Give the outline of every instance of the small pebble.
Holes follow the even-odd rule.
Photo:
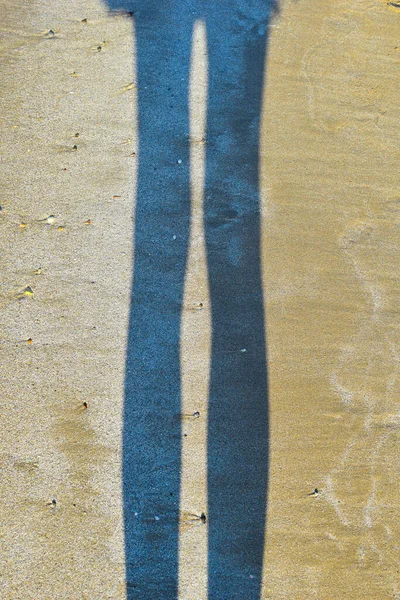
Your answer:
[[[52,224],[54,223],[56,219],[55,215],[52,214],[47,217],[43,219],[40,219],[39,222],[47,222],[48,224]]]

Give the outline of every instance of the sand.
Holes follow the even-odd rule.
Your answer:
[[[398,456],[399,405],[399,300],[400,196],[397,167],[400,151],[398,66],[400,57],[399,10],[387,3],[284,2],[271,24],[264,85],[260,144],[262,277],[266,326],[270,430],[270,462],[262,600],[400,599],[398,564],[399,509]],[[74,0],[61,8],[48,0],[1,0],[1,59],[2,141],[0,339],[2,348],[0,533],[2,542],[1,597],[7,600],[126,599],[121,462],[125,364],[133,266],[133,228],[137,167],[137,85],[135,69],[134,19],[110,14],[98,0]],[[185,308],[195,306],[200,288],[205,311],[186,310],[182,317],[182,412],[190,416],[195,408],[206,418],[211,332],[208,283],[202,222],[204,150],[192,145],[192,222],[184,297]],[[204,421],[185,420],[182,459],[180,553],[180,600],[206,600],[207,527],[191,526],[189,514],[207,510],[206,454],[207,434]],[[191,128],[200,140],[204,132],[205,34],[199,25],[193,44],[196,80],[192,85]]]
[[[1,598],[28,599],[124,598],[124,555],[121,509],[121,421],[125,352],[132,271],[132,213],[135,166],[131,153],[135,150],[133,90],[122,91],[133,79],[132,22],[120,17],[110,18],[99,2],[72,2],[61,9],[55,2],[2,2],[3,60],[1,93],[2,105],[2,179],[1,334],[2,356],[1,404],[1,517],[2,557]],[[34,294],[17,298],[28,285]],[[96,47],[105,44],[100,54]]]
[[[396,166],[400,156],[397,66],[399,59],[399,14],[385,3],[307,3],[286,3],[272,30],[264,108],[262,173],[264,184],[263,258],[268,331],[271,431],[271,463],[267,545],[265,557],[265,598],[360,598],[398,598],[400,591],[397,565],[399,497],[397,448],[399,422],[399,278],[399,186]],[[317,487],[319,496],[306,496]]]

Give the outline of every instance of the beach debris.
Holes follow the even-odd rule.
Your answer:
[[[189,525],[198,522],[202,522],[200,523],[205,524],[207,521],[207,517],[205,513],[203,512],[199,515],[195,513],[183,513],[183,518],[184,516],[183,522]]]
[[[76,152],[78,149],[77,145],[75,143],[73,146],[67,145],[60,145],[56,146],[56,150],[59,152],[67,153]]]
[[[87,401],[83,401],[79,406],[77,409],[80,412],[86,412],[84,411],[88,410],[88,406],[89,406]]]
[[[137,87],[135,83],[133,82],[131,82],[129,83],[118,90],[115,95],[117,95],[128,91],[133,89]]]
[[[58,231],[60,231],[64,230],[64,226],[60,226],[62,225],[58,226]]]
[[[28,345],[31,345],[33,342],[32,338],[28,338],[26,341]]]
[[[35,221],[37,222],[50,224],[54,224],[54,223],[56,219],[55,215],[52,214],[42,219],[39,219]]]
[[[182,160],[180,157],[178,160],[177,158],[177,164],[180,165],[181,165],[183,161]]]
[[[22,297],[31,296],[33,295],[33,291],[31,287],[30,286],[26,286],[22,292],[20,292],[19,296]]]
[[[192,413],[180,413],[180,418],[185,419],[196,419],[200,417],[200,412],[198,411],[196,411]]]
[[[104,46],[106,45],[106,41],[104,39],[102,42],[95,46],[91,47],[91,50],[94,52],[101,52]]]
[[[313,492],[309,493],[308,496],[312,496],[314,497],[319,495],[319,491],[318,488],[315,488]]]
[[[49,29],[41,34],[41,37],[48,39],[55,37],[55,31],[51,29]]]
[[[197,303],[195,303],[188,307],[187,306],[187,310],[202,310],[204,308],[204,304],[201,302]]]
[[[89,219],[85,221],[84,224],[89,225],[93,224],[92,223],[91,219]]]

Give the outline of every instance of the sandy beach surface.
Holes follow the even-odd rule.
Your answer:
[[[269,454],[264,553],[260,600],[386,600],[400,598],[398,558],[400,529],[399,480],[400,251],[399,120],[400,8],[390,2],[284,2],[270,22],[263,83],[259,145],[260,257],[268,381]],[[48,0],[1,0],[1,168],[0,341],[1,347],[0,530],[1,548],[0,597],[6,600],[119,600],[138,597],[126,583],[127,548],[124,515],[124,395],[129,329],[135,327],[131,312],[138,159],[138,93],[135,17],[114,11],[98,0],[72,0],[62,6]],[[204,198],[207,125],[207,25],[198,20],[193,28],[189,82],[190,232],[188,236],[179,347],[181,375],[181,431],[179,523],[179,600],[207,599],[208,534],[213,524],[199,519],[207,507],[207,447],[213,449],[207,434],[208,392],[212,383],[212,276],[208,277]],[[230,600],[234,597],[212,595],[211,600]],[[238,351],[251,355],[251,348],[239,347]],[[239,132],[242,115],[234,114]],[[161,592],[157,599],[174,600]]]
[[[2,194],[0,223],[3,246],[1,261],[1,333],[2,359],[1,396],[1,513],[2,565],[0,597],[9,599],[68,599],[121,598],[125,597],[121,488],[121,409],[123,393],[125,351],[132,271],[132,210],[135,136],[132,91],[123,92],[133,74],[132,22],[122,17],[109,18],[106,9],[98,2],[85,1],[60,6],[52,2],[2,2],[2,84]],[[24,295],[27,285],[34,293]]]

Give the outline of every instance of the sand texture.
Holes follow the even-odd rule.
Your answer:
[[[287,1],[261,20],[258,2],[233,2],[232,41],[222,45],[217,35],[230,36],[225,4],[186,2],[166,16],[152,1],[149,21],[143,1],[72,0],[61,4],[47,0],[0,0],[1,117],[0,312],[1,377],[0,382],[0,536],[1,544],[0,597],[5,600],[400,600],[399,554],[400,302],[400,103],[400,8],[387,2]],[[224,60],[250,39],[245,67]],[[131,9],[142,6],[134,16],[111,9]],[[168,565],[169,579],[157,566]]]

